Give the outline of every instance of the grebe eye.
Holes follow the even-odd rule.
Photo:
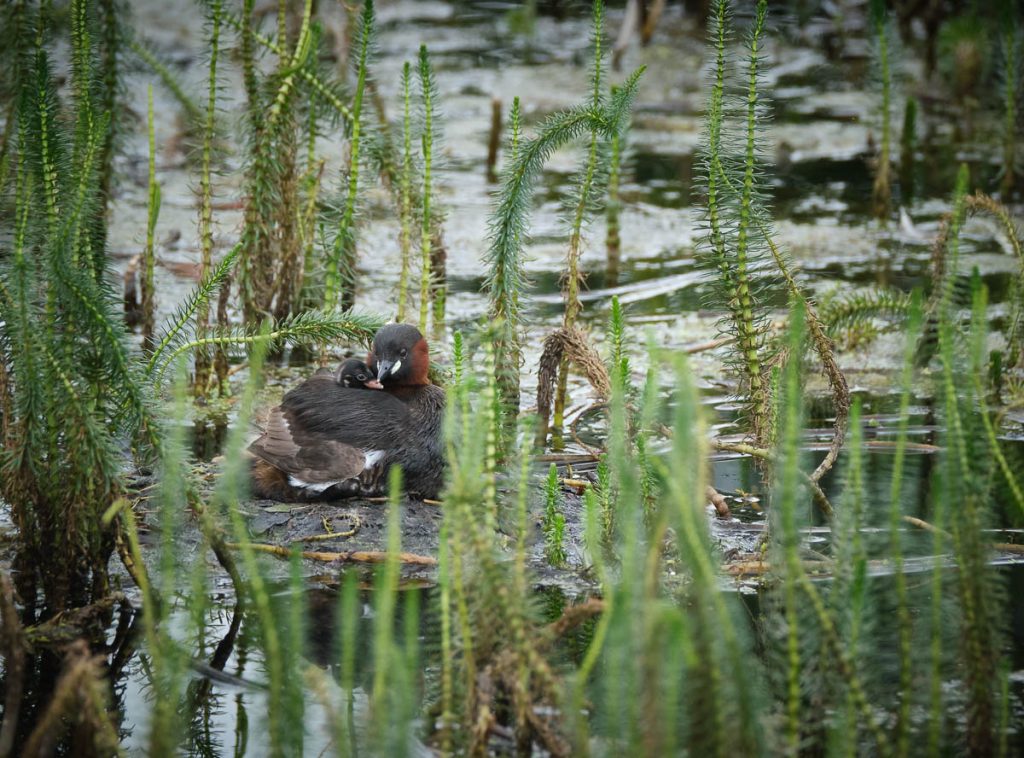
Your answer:
[[[400,352],[400,356],[404,358],[407,354],[407,349],[405,349],[403,348]]]

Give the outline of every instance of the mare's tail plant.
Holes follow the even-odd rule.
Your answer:
[[[401,266],[398,287],[396,321],[400,323],[406,323],[412,247],[413,201],[412,186],[414,178],[414,169],[412,145],[411,98],[410,92],[411,82],[411,65],[407,60],[403,67],[402,77],[403,113],[402,129],[403,141],[402,162],[400,170],[399,205]]]
[[[211,178],[216,122],[216,101],[218,89],[218,78],[217,69],[220,46],[220,34],[222,18],[222,5],[220,0],[213,0],[209,6],[210,46],[208,96],[203,129],[200,175],[200,210],[199,229],[201,245],[201,262],[200,271],[203,278],[208,277],[212,269],[213,235],[213,202]],[[198,305],[196,313],[196,333],[199,341],[195,355],[194,379],[193,388],[197,398],[206,398],[210,376],[211,358],[205,339],[209,325],[209,302],[204,299]]]
[[[435,152],[440,140],[439,115],[437,111],[438,91],[426,46],[419,48],[418,75],[420,85],[422,126],[421,141],[422,178],[420,232],[420,292],[419,329],[426,334],[431,311],[433,316],[434,334],[443,335],[446,292],[446,254],[441,237],[441,211],[434,204],[434,173],[436,169]]]
[[[621,132],[634,99],[643,69],[638,69],[626,79],[616,93],[600,106],[586,103],[556,112],[545,121],[536,137],[524,140],[518,135],[519,109],[513,106],[509,158],[502,172],[502,186],[490,219],[489,248],[484,258],[489,270],[484,287],[489,300],[488,315],[500,332],[495,344],[497,359],[495,366],[503,404],[512,418],[519,410],[519,375],[522,351],[522,331],[519,295],[525,286],[523,251],[527,236],[530,201],[536,177],[553,150],[595,131],[600,139],[610,139]],[[538,437],[545,422],[542,418],[538,426]]]
[[[552,462],[545,485],[545,511],[542,525],[546,541],[546,555],[548,562],[555,566],[563,566],[566,561],[566,555],[564,543],[565,518],[562,512],[560,484],[556,466]]]
[[[536,176],[552,151],[585,135],[590,136],[590,146],[580,180],[580,191],[571,210],[570,247],[568,262],[566,319],[573,328],[579,311],[579,256],[582,240],[582,226],[597,186],[598,145],[622,132],[643,70],[639,69],[629,76],[612,96],[604,99],[600,93],[602,64],[601,45],[595,45],[594,93],[585,103],[551,114],[536,137],[522,141],[519,132],[519,107],[512,105],[509,158],[502,172],[502,187],[490,220],[490,245],[484,261],[489,268],[485,288],[490,302],[488,315],[499,331],[496,341],[496,371],[507,418],[515,417],[519,406],[519,376],[522,352],[520,293],[526,284],[522,257],[526,241],[529,205]],[[577,356],[593,356],[593,351],[574,329],[563,329],[548,338],[559,343],[549,357],[557,369],[562,363],[563,352],[570,343],[580,345]],[[546,440],[548,428],[547,413],[541,412],[535,435],[536,440]],[[595,28],[600,29],[603,12],[599,3],[595,8]],[[545,374],[539,381],[546,386],[550,378]]]
[[[451,674],[450,710],[441,739],[459,751],[474,754],[486,750],[490,732],[498,723],[512,730],[518,745],[526,747],[533,742],[556,755],[568,752],[555,715],[561,687],[544,653],[551,640],[529,612],[524,554],[512,562],[504,560],[496,529],[498,515],[496,458],[500,403],[490,344],[484,346],[487,353],[483,391],[474,391],[474,378],[463,355],[460,337],[459,379],[450,389],[445,430],[450,475],[445,493],[444,530],[450,549],[446,554],[445,576],[451,579],[445,592],[454,610],[449,648],[462,653],[446,659],[445,667]],[[522,475],[515,495],[517,524],[524,525],[529,479]],[[525,549],[525,533],[517,535],[517,556]],[[459,731],[449,729],[453,720],[464,727]],[[527,446],[529,437],[524,433],[517,436]],[[478,397],[478,407],[472,408],[471,397]],[[520,472],[528,464],[520,460]],[[529,455],[524,448],[517,457]]]
[[[620,219],[622,207],[620,196],[620,187],[622,156],[626,142],[626,130],[622,134],[613,136],[611,140],[606,207],[606,260],[605,288],[613,288],[618,285],[621,260],[621,234]],[[611,91],[614,95],[614,86]]]
[[[738,126],[729,115],[734,109],[726,97],[728,81],[726,66],[729,35],[729,7],[726,0],[718,0],[713,13],[710,44],[715,56],[705,125],[704,160],[707,193],[706,234],[701,253],[715,283],[714,305],[728,309],[722,327],[731,339],[731,361],[742,382],[749,433],[765,454],[775,437],[775,405],[771,396],[770,368],[777,360],[776,350],[767,335],[768,317],[765,290],[772,280],[762,272],[771,261],[791,300],[801,303],[811,344],[821,363],[832,392],[835,416],[833,436],[827,455],[809,476],[824,512],[831,510],[817,483],[835,462],[844,439],[850,399],[846,379],[837,366],[832,342],[809,299],[795,279],[786,255],[773,239],[770,216],[760,179],[758,133],[762,130],[764,105],[759,91],[761,48],[767,9],[766,1],[759,2],[747,40],[748,58],[744,97],[737,105],[743,115]],[[738,154],[729,148],[738,141]]]
[[[0,386],[0,496],[10,504],[21,547],[18,560],[22,597],[35,599],[38,586],[50,613],[100,598],[109,590],[107,562],[115,545],[115,526],[104,526],[99,516],[123,493],[120,439],[128,439],[142,459],[159,448],[158,426],[125,341],[124,328],[108,289],[97,283],[106,273],[105,252],[91,231],[101,207],[101,149],[109,129],[108,115],[95,110],[88,118],[77,110],[90,106],[76,96],[70,120],[62,118],[47,43],[45,19],[26,12],[26,23],[37,27],[35,49],[25,59],[14,118],[15,140],[11,154],[14,208],[12,236],[4,241],[0,279]],[[83,65],[92,68],[93,55],[81,52]]]
[[[349,309],[354,304],[357,281],[356,208],[358,199],[363,121],[363,104],[368,82],[368,68],[375,33],[373,0],[365,0],[359,22],[359,35],[355,50],[357,65],[357,80],[352,102],[349,144],[349,162],[347,172],[347,180],[341,214],[330,251],[327,256],[327,265],[325,291],[325,308]]]
[[[756,18],[748,39],[749,63],[741,155],[731,156],[727,114],[731,105],[726,99],[727,83],[726,60],[730,36],[728,3],[721,0],[715,6],[711,26],[711,44],[715,58],[705,125],[704,166],[707,185],[707,237],[703,246],[703,257],[715,276],[715,303],[725,303],[729,313],[721,328],[736,340],[732,358],[737,372],[742,378],[747,404],[747,417],[753,437],[762,446],[773,440],[773,417],[767,368],[771,361],[767,336],[767,314],[762,283],[755,279],[755,272],[765,257],[764,242],[756,232],[755,217],[763,214],[763,199],[757,181],[758,144],[755,138],[758,119],[758,80],[759,50],[766,12],[766,2],[758,3]]]
[[[564,310],[562,330],[567,333],[574,331],[581,310],[580,290],[584,283],[580,262],[583,251],[583,224],[591,214],[604,188],[607,159],[606,145],[600,143],[597,130],[591,129],[588,150],[576,178],[574,189],[568,204],[570,227],[563,283]],[[605,65],[604,24],[604,11],[603,0],[595,0],[593,4],[593,26],[592,30],[593,66],[591,77],[591,108],[600,109],[603,102],[603,78]],[[564,448],[563,426],[569,368],[569,356],[563,352],[558,369],[557,387],[554,399],[552,426],[552,446],[555,450]],[[547,418],[541,418],[542,425],[547,425]],[[617,133],[612,136],[612,141],[618,137]]]
[[[276,245],[278,258],[274,297],[275,301],[273,312],[276,319],[281,320],[300,310],[300,297],[303,278],[301,241],[299,223],[301,202],[298,166],[299,138],[298,120],[295,110],[300,80],[298,70],[307,66],[319,44],[319,37],[311,28],[312,0],[305,0],[300,27],[292,54],[287,53],[288,26],[287,19],[287,3],[281,0],[278,13],[278,38],[282,51],[279,57],[278,72],[272,80],[276,87],[267,117],[268,127],[275,142],[274,148],[279,168],[278,189],[280,200],[275,209]]]
[[[296,114],[300,83],[309,76],[319,39],[310,22],[312,2],[304,2],[301,23],[293,48],[289,49],[287,17],[283,0],[279,4],[277,38],[274,50],[277,54],[277,65],[270,76],[261,79],[256,51],[257,34],[253,28],[253,1],[245,0],[240,18],[236,22],[240,32],[240,54],[246,99],[246,119],[249,159],[246,178],[245,216],[242,237],[244,244],[238,272],[240,298],[245,323],[256,323],[272,314],[280,321],[302,310],[303,300],[301,293],[308,247],[311,243],[311,223],[302,221],[301,183],[298,169],[298,124]]]
[[[958,569],[953,580],[959,605],[961,657],[966,689],[966,740],[969,751],[978,755],[995,753],[997,710],[994,684],[1001,675],[1000,658],[1002,630],[1000,608],[1003,598],[996,574],[988,568],[991,549],[986,543],[984,531],[989,525],[998,455],[991,457],[990,441],[998,443],[987,426],[988,419],[983,390],[980,395],[976,390],[987,373],[985,345],[987,297],[976,276],[973,285],[973,314],[967,345],[959,344],[954,335],[959,327],[957,314],[949,304],[941,308],[939,314],[939,356],[942,368],[937,381],[936,393],[941,404],[946,452],[943,457],[941,476],[947,506],[945,513]]]

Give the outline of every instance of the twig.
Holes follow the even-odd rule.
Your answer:
[[[744,443],[730,443],[712,439],[709,444],[713,449],[724,452],[732,452],[767,460],[772,457],[771,451],[765,448],[759,447]]]
[[[550,453],[534,456],[533,461],[547,463],[549,462],[570,464],[575,463],[596,462],[600,460],[599,456],[595,454],[563,453]]]
[[[115,522],[114,532],[116,549],[124,567],[138,588],[149,584],[145,566],[140,567],[135,561],[124,535],[124,527],[122,519],[118,518]],[[161,599],[155,587],[151,587],[152,596],[157,607],[161,605]],[[123,508],[130,508],[134,505],[126,503]]]
[[[779,567],[775,564],[761,558],[738,561],[724,565],[723,569],[726,574],[740,578],[746,576],[763,576],[776,571]],[[834,563],[827,561],[804,561],[800,564],[810,573],[833,569]]]
[[[320,541],[350,537],[356,534],[361,527],[361,520],[357,513],[344,514],[344,516],[352,519],[353,525],[349,530],[342,532],[334,532],[326,517],[321,518],[325,529],[325,533],[307,536],[294,541],[295,542],[301,542]]]
[[[711,440],[710,444],[713,449],[728,452],[733,452],[766,460],[771,459],[772,455],[771,451],[765,448],[758,447],[743,443],[728,443],[717,440]],[[804,473],[803,475],[813,494],[815,501],[826,518],[831,519],[834,513],[834,509],[818,482],[813,473],[809,474]],[[833,449],[839,450],[830,445],[830,456]],[[821,469],[820,465],[816,471]]]
[[[591,597],[585,601],[568,607],[559,618],[547,625],[545,632],[549,640],[554,640],[564,635],[569,631],[590,619],[605,612],[608,607],[603,599]]]
[[[579,421],[591,411],[607,404],[603,401],[599,401],[586,407],[575,416],[569,424],[569,428],[571,436],[575,443],[592,455],[600,455],[601,450],[582,441],[580,438],[576,427]]]
[[[724,519],[730,519],[732,515],[728,504],[724,497],[713,487],[709,485],[706,488],[706,496],[715,508],[718,517]]]
[[[713,340],[689,346],[683,349],[683,352],[687,354],[694,354],[714,349],[721,346],[734,342],[736,338],[730,337],[724,337]]]
[[[902,517],[903,521],[930,533],[935,534],[943,534],[947,539],[952,539],[952,535],[948,532],[933,525],[919,518],[903,515]],[[994,550],[1019,554],[1024,554],[1024,545],[1013,543],[991,543],[990,547]]]
[[[388,558],[388,552],[384,551],[319,552],[313,551],[301,551],[300,556],[306,559],[329,562],[384,563]],[[437,564],[436,558],[429,556],[424,556],[411,553],[402,552],[398,554],[399,562],[405,564],[432,566]],[[254,543],[250,545],[253,550],[283,557],[290,557],[293,551],[288,548],[276,545]],[[238,543],[225,543],[225,547],[234,550],[239,550],[243,547]]]

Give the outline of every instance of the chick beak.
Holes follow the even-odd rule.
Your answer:
[[[379,390],[383,389],[382,383],[378,379],[372,378],[362,384],[365,388]]]

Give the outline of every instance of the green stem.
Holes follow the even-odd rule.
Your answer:
[[[329,309],[354,303],[356,278],[355,274],[356,256],[354,236],[355,209],[357,204],[360,157],[361,115],[364,92],[366,87],[368,54],[374,19],[373,0],[365,0],[361,22],[361,34],[357,83],[352,108],[348,189],[343,215],[327,266],[326,281],[325,307]]]
[[[420,242],[421,264],[419,330],[425,334],[427,330],[428,313],[430,298],[431,268],[431,205],[432,193],[431,180],[433,133],[432,75],[426,46],[420,46],[419,66],[425,122],[422,138],[423,166],[423,178],[421,236]]]
[[[216,111],[217,79],[217,69],[221,20],[221,0],[214,0],[211,4],[211,30],[208,96],[202,151],[200,180],[201,192],[200,226],[201,248],[201,277],[206,278],[212,267],[213,234],[212,225],[212,197],[211,170]],[[209,380],[210,354],[204,349],[200,349],[195,356],[195,374],[193,390],[196,397],[205,397]],[[201,344],[209,325],[209,301],[204,299],[200,302],[196,312],[196,333]]]
[[[402,82],[404,111],[403,112],[403,157],[400,178],[400,213],[401,233],[400,237],[401,263],[396,320],[400,323],[405,323],[410,271],[412,208],[411,196],[412,166],[410,89],[411,79],[411,64],[407,61],[403,65]]]

